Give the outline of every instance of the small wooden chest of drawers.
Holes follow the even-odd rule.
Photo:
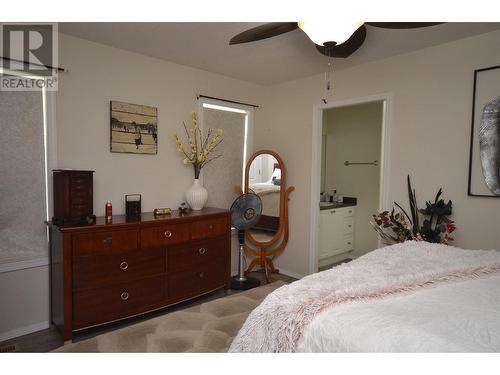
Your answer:
[[[62,225],[73,225],[84,224],[89,217],[93,216],[93,175],[94,171],[72,170],[53,170],[54,210],[53,222]]]
[[[62,331],[65,341],[71,339],[74,331],[110,322],[164,307],[201,295],[222,287],[230,288],[230,213],[225,210],[206,208],[180,217],[176,211],[170,216],[157,218],[148,213],[143,213],[140,219],[131,220],[121,216],[113,216],[113,224],[106,224],[103,218],[98,218],[95,224],[83,226],[59,227],[49,222],[51,249],[51,321]]]

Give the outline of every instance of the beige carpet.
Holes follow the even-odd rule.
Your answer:
[[[54,352],[227,352],[228,348],[249,314],[270,292],[287,283],[278,281],[257,288],[214,300],[189,308],[171,313],[89,339],[75,343],[68,344],[55,350]]]

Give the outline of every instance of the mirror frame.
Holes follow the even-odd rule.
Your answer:
[[[246,231],[246,239],[252,244],[259,247],[269,247],[276,243],[282,236],[286,223],[286,207],[285,200],[287,199],[286,182],[286,172],[285,165],[281,157],[275,152],[271,150],[264,149],[255,152],[248,160],[245,169],[245,182],[244,191],[245,193],[249,191],[249,172],[252,162],[259,156],[265,154],[270,154],[276,159],[280,167],[281,171],[280,196],[279,221],[279,225],[278,229],[270,241],[262,242],[257,240],[251,235],[250,231]]]

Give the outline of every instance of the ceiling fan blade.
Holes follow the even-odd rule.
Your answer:
[[[363,43],[366,37],[366,27],[363,25],[356,30],[348,40],[343,43],[338,45],[326,43],[326,46],[316,45],[316,49],[321,53],[329,57],[346,58],[356,51]]]
[[[380,28],[393,29],[405,29],[420,28],[438,25],[445,23],[443,22],[433,22],[435,23],[427,22],[365,22],[365,24],[371,26]]]
[[[276,36],[293,30],[299,27],[298,26],[297,22],[278,22],[276,23],[268,23],[245,31],[231,38],[229,45],[251,42],[268,38]]]

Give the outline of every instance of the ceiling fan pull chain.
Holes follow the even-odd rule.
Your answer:
[[[333,64],[331,60],[328,63],[327,69],[325,73],[324,94],[324,96],[322,100],[326,105],[328,101],[328,100],[331,95],[331,93],[333,90],[332,78],[333,76]]]

